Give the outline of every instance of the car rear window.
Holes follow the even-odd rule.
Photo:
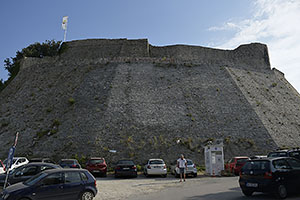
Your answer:
[[[121,165],[134,165],[133,161],[129,161],[123,160],[122,161],[118,161],[118,163],[116,164]]]
[[[149,161],[149,164],[163,164],[165,163],[161,160],[153,160]]]
[[[187,165],[193,165],[193,162],[191,160],[187,160]]]
[[[250,161],[246,162],[246,163],[243,168],[244,171],[269,171],[270,169],[270,162],[265,160],[260,160],[256,161]]]
[[[102,159],[93,159],[88,162],[91,164],[100,164],[104,163],[104,160]]]
[[[237,163],[244,163],[249,159],[247,158],[243,158],[241,159],[237,159]]]
[[[287,155],[288,157],[287,152],[272,152],[270,153],[269,153],[268,157],[287,157]]]
[[[65,161],[61,161],[60,164],[72,164],[76,163],[72,160],[63,160]]]
[[[80,172],[82,180],[85,181],[89,180],[88,179],[87,175],[83,172]]]
[[[294,157],[298,159],[300,159],[300,151],[292,151],[294,152],[289,152],[290,157]]]

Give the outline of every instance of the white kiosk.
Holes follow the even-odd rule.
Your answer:
[[[223,144],[223,140],[217,140],[214,142],[212,142],[206,146],[205,147],[204,155],[205,157],[205,161],[206,173],[212,176],[219,176],[221,175],[221,171],[224,170],[224,161]]]

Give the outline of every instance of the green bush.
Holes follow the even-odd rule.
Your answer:
[[[136,165],[137,169],[137,171],[141,172],[143,170],[141,165]]]
[[[72,105],[75,103],[75,99],[71,97],[71,98],[68,99],[69,104]]]
[[[20,51],[16,51],[16,56],[11,58],[6,58],[4,61],[4,66],[5,70],[7,70],[9,74],[9,76],[8,80],[3,83],[2,79],[0,82],[0,91],[1,91],[15,78],[18,73],[20,69],[20,63],[23,58],[28,57],[34,57],[41,58],[47,56],[54,56],[59,55],[59,48],[61,41],[50,40],[46,40],[46,41],[42,43],[37,43],[39,42],[29,45],[28,47],[24,48]],[[64,46],[66,45],[62,45],[62,47]],[[65,50],[65,46],[63,50]]]

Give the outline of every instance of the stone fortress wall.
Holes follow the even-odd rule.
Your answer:
[[[207,140],[224,139],[226,158],[235,155],[263,154],[278,147],[293,147],[300,146],[299,134],[300,130],[300,101],[299,94],[285,79],[283,74],[275,69],[271,69],[266,45],[256,43],[240,46],[233,50],[222,50],[195,46],[177,45],[158,47],[150,45],[146,39],[136,40],[119,39],[115,40],[100,39],[65,42],[65,50],[60,56],[49,58],[27,58],[23,60],[19,74],[7,88],[0,93],[0,122],[5,125],[0,127],[0,143],[4,148],[0,150],[0,157],[5,155],[16,130],[21,132],[18,153],[29,156],[68,157],[76,155],[83,156],[105,156],[110,163],[121,158],[129,158],[142,162],[149,157],[160,157],[172,162],[182,152],[200,164],[203,160],[203,146]],[[117,150],[117,154],[109,154],[109,149]]]

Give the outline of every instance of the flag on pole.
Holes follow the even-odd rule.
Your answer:
[[[62,25],[62,29],[66,30],[67,28],[68,16],[64,16],[63,18]]]

